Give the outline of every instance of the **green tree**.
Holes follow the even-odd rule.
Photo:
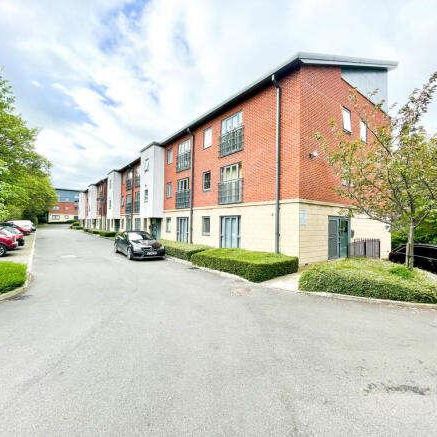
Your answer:
[[[415,89],[410,95],[406,104],[400,108],[396,116],[391,118],[384,116],[379,104],[371,111],[366,111],[355,93],[350,97],[355,110],[366,124],[370,134],[366,145],[359,139],[353,139],[332,123],[332,129],[336,140],[331,144],[318,133],[317,138],[323,143],[328,159],[342,183],[338,190],[341,196],[351,201],[350,213],[358,212],[367,214],[371,218],[387,223],[395,230],[404,228],[408,228],[406,259],[405,264],[411,268],[413,264],[413,246],[416,228],[432,217],[437,211],[437,136],[430,137],[420,123],[422,116],[427,110],[437,86],[437,71],[429,79],[421,89]]]
[[[0,220],[22,216],[33,217],[45,211],[56,202],[55,192],[50,182],[49,176],[50,162],[35,151],[35,141],[38,133],[37,129],[28,127],[26,121],[15,111],[15,99],[11,86],[0,70]]]

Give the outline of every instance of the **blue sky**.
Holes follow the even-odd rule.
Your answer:
[[[18,109],[31,125],[41,128],[36,147],[53,162],[52,178],[56,186],[83,188],[135,157],[140,149],[149,142],[161,139],[299,51],[307,51],[396,60],[400,66],[389,74],[389,101],[402,103],[413,88],[420,86],[437,67],[437,34],[436,30],[437,0],[390,1],[320,0],[291,1],[225,0],[133,0],[58,0],[0,0],[0,64],[11,81],[18,99]],[[430,132],[437,132],[437,105],[435,102],[423,122]]]

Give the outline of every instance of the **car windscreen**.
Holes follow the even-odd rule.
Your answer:
[[[128,234],[128,238],[131,242],[132,241],[151,240],[152,238],[149,233],[143,232],[129,232]]]
[[[17,234],[21,233],[15,228],[11,227],[4,227],[0,228],[2,230],[8,231],[9,232],[13,234]]]

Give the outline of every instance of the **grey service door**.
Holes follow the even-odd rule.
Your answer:
[[[220,224],[220,247],[225,248],[240,248],[240,216],[222,216]]]
[[[348,248],[350,236],[350,219],[343,217],[329,217],[328,226],[328,259],[332,259],[343,258],[348,256]]]

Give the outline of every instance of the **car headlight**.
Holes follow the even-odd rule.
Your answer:
[[[132,245],[134,253],[135,252],[142,252],[142,247],[139,245],[134,244],[135,245]]]

